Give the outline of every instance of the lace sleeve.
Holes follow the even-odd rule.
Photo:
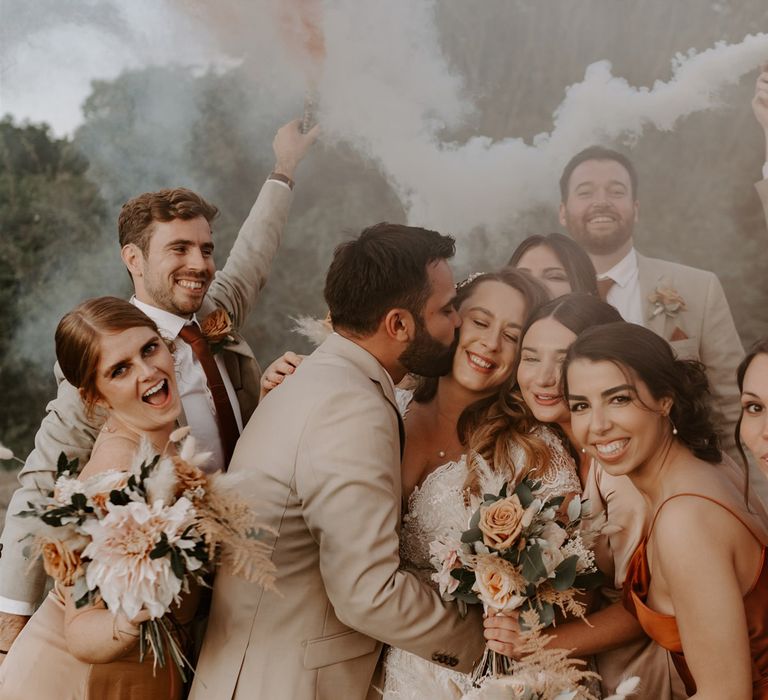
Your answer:
[[[542,481],[542,488],[548,496],[564,496],[570,493],[581,493],[581,486],[576,469],[575,463],[556,433],[545,426],[539,426],[535,431],[536,435],[544,441],[550,452],[550,460],[540,471],[537,477]]]

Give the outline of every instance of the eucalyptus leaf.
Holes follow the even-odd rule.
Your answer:
[[[567,510],[567,515],[570,521],[575,521],[580,517],[581,513],[581,500],[579,496],[575,495],[569,503]]]
[[[522,552],[520,558],[523,576],[527,582],[535,583],[542,579],[547,577],[546,567],[543,561],[541,553],[541,549],[538,544],[534,544]]]
[[[553,605],[549,603],[545,603],[537,610],[540,622],[542,626],[547,627],[552,624],[554,620],[555,614]]]
[[[483,534],[479,527],[474,527],[462,533],[461,538],[461,542],[466,543],[471,543],[482,539]]]
[[[576,572],[578,561],[578,555],[572,555],[561,562],[555,569],[555,577],[553,585],[556,590],[561,591],[567,590],[573,586],[576,578]]]
[[[534,500],[534,496],[532,491],[526,483],[525,481],[521,481],[516,487],[514,492],[518,497],[523,508],[527,508]]]
[[[469,529],[477,528],[481,517],[481,510],[479,507],[472,516],[469,523]]]

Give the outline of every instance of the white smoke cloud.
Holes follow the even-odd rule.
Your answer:
[[[376,161],[391,181],[407,208],[410,222],[464,235],[479,225],[497,231],[521,212],[557,202],[556,183],[563,165],[575,153],[594,142],[634,142],[648,126],[669,131],[687,115],[716,107],[722,90],[759,66],[768,54],[768,33],[749,36],[736,45],[719,44],[700,53],[679,54],[672,59],[672,79],[649,88],[632,86],[621,76],[613,76],[610,61],[599,61],[587,67],[583,81],[565,88],[565,97],[554,113],[552,131],[538,134],[530,144],[517,137],[495,141],[479,135],[462,143],[443,140],[444,133],[472,119],[473,108],[458,77],[452,73],[442,51],[434,20],[434,3],[415,4],[404,0],[382,3],[348,0],[335,3],[324,18],[328,52],[321,88],[323,126],[328,137],[348,142]],[[515,89],[512,84],[498,89]]]

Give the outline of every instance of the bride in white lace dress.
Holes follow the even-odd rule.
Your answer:
[[[511,398],[512,376],[517,357],[519,333],[529,310],[546,299],[543,290],[527,276],[513,270],[479,276],[460,286],[456,297],[462,322],[451,374],[421,385],[414,392],[398,390],[398,402],[405,421],[407,439],[403,462],[404,520],[401,535],[401,564],[432,584],[429,543],[443,537],[458,538],[485,492],[497,493],[505,481],[516,482],[531,470],[550,496],[581,492],[574,463],[553,431],[534,422]],[[385,658],[384,700],[459,698],[472,687],[469,676],[448,669],[392,647]]]

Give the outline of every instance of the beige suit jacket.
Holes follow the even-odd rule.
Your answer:
[[[671,262],[645,257],[638,254],[638,273],[646,326],[667,340],[680,358],[698,360],[705,365],[710,387],[714,415],[724,450],[736,460],[740,460],[735,448],[734,431],[741,410],[740,399],[736,383],[736,370],[744,353],[722,286],[714,273]],[[675,289],[685,299],[686,309],[669,318],[664,312],[651,317],[653,306],[649,299],[656,289],[665,287]]]
[[[401,499],[399,418],[391,379],[372,355],[348,339],[333,333],[286,381],[263,400],[243,432],[230,465],[230,472],[244,476],[240,493],[250,498],[262,519],[278,531],[272,559],[277,568],[277,594],[219,571],[214,587],[212,608],[190,700],[272,700],[279,697],[294,700],[353,700],[376,696],[370,688],[384,642],[467,673],[483,651],[482,623],[475,609],[463,620],[454,605],[443,602],[435,591],[399,568],[399,531]]]
[[[32,604],[38,603],[43,593],[45,578],[41,563],[30,564],[24,552],[29,540],[19,541],[30,531],[28,522],[13,515],[27,508],[27,502],[37,494],[39,488],[48,489],[52,486],[58,456],[62,451],[71,459],[78,458],[81,466],[87,462],[94,442],[103,422],[103,414],[87,418],[77,390],[65,380],[56,366],[58,386],[57,397],[48,404],[45,417],[35,437],[35,448],[28,458],[19,475],[20,487],[14,494],[9,505],[2,536],[2,555],[0,559],[0,596]],[[201,319],[216,308],[225,308],[240,328],[268,276],[272,260],[277,250],[293,196],[291,191],[281,183],[268,180],[263,187],[233,246],[224,268],[217,272],[198,314]],[[226,347],[222,356],[235,389],[244,422],[250,416],[258,402],[260,372],[251,350],[239,334],[235,334],[237,342]],[[185,418],[181,416],[179,423],[185,424]]]

